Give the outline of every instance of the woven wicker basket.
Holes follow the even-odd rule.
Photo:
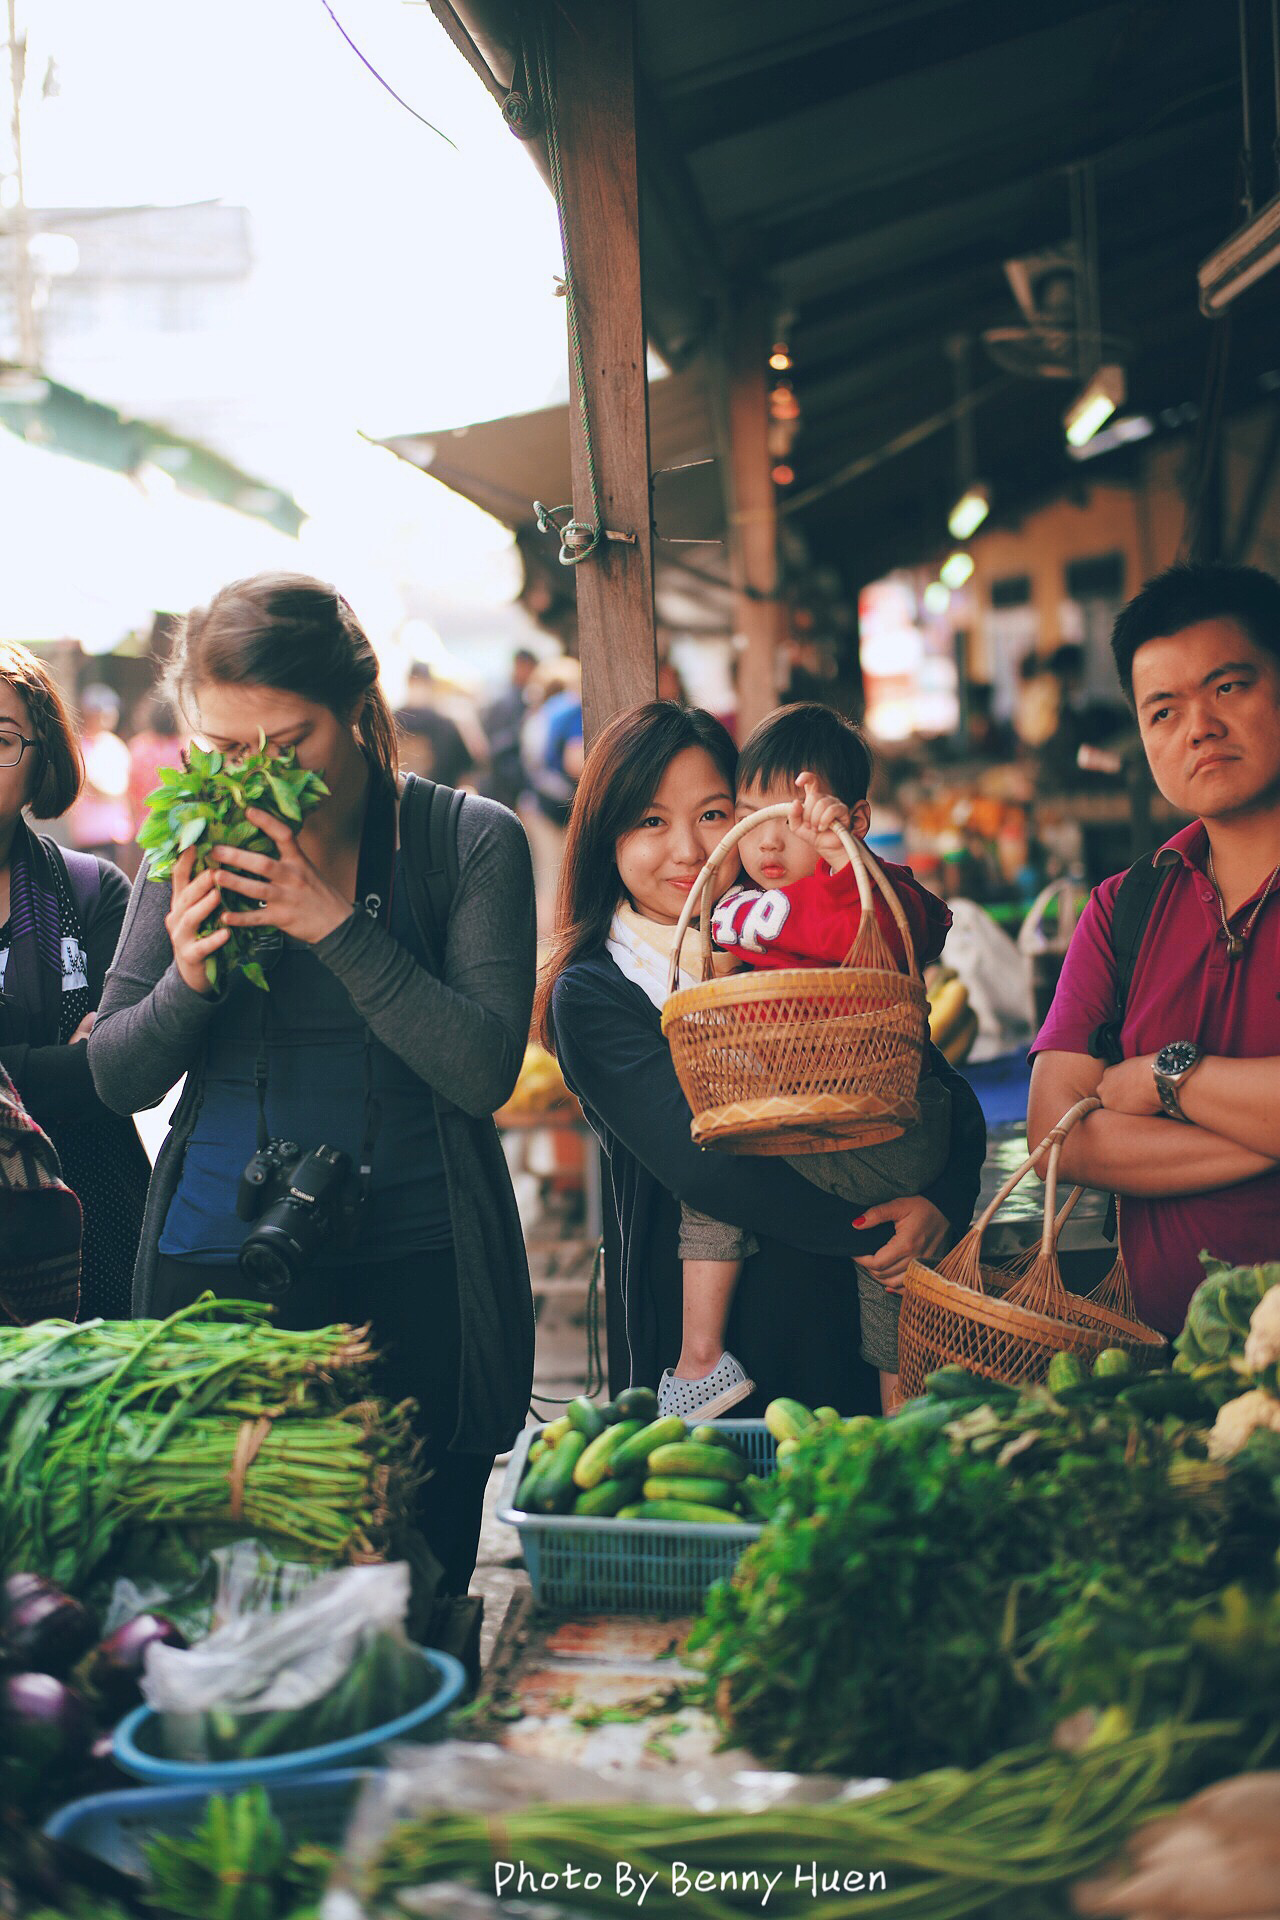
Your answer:
[[[989,1379],[1015,1383],[1042,1381],[1054,1354],[1067,1349],[1089,1360],[1110,1346],[1125,1349],[1140,1367],[1152,1364],[1165,1351],[1165,1339],[1137,1319],[1128,1283],[1120,1260],[1088,1299],[1068,1293],[1062,1282],[1056,1253],[1058,1236],[1080,1192],[1078,1188],[1055,1218],[1059,1161],[1066,1132],[1100,1103],[1092,1097],[1075,1105],[1000,1190],[973,1228],[934,1270],[912,1260],[907,1270],[899,1330],[899,1395],[905,1400],[923,1392],[926,1375],[935,1368],[954,1363]],[[1047,1152],[1044,1226],[1040,1245],[1005,1270],[981,1264],[981,1238],[1001,1204]]]
[[[892,1140],[919,1121],[917,1086],[927,1031],[927,1000],[905,914],[886,875],[858,839],[837,829],[856,876],[862,915],[849,952],[841,966],[753,971],[718,979],[712,977],[711,915],[719,866],[738,841],[762,821],[790,813],[785,803],[758,810],[737,823],[716,847],[691,891],[678,924],[662,1028],[670,1043],[674,1066],[693,1113],[692,1138],[701,1145],[750,1154],[826,1152]],[[702,984],[676,991],[682,942],[700,905]],[[905,948],[909,971],[898,972],[875,919],[872,882],[889,906]]]

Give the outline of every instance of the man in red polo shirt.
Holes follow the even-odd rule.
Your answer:
[[[1133,972],[1120,1033],[1122,1061],[1109,1067],[1089,1053],[1090,1036],[1115,1012],[1117,975],[1111,923],[1122,875],[1097,887],[1073,936],[1053,1005],[1036,1040],[1027,1136],[1037,1143],[1075,1100],[1096,1093],[1104,1104],[1070,1133],[1061,1158],[1065,1178],[1118,1193],[1121,1242],[1140,1317],[1171,1337],[1181,1331],[1189,1301],[1202,1276],[1201,1249],[1234,1263],[1280,1258],[1280,581],[1255,569],[1224,566],[1174,567],[1147,584],[1118,617],[1111,641],[1122,685],[1134,707],[1154,781],[1173,807],[1197,817],[1154,856],[1169,872],[1155,899]]]

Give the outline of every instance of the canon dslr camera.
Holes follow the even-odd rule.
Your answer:
[[[293,1141],[273,1139],[255,1153],[241,1174],[236,1209],[240,1219],[257,1222],[239,1249],[239,1267],[262,1299],[280,1299],[297,1284],[305,1267],[325,1240],[348,1250],[355,1245],[363,1196],[360,1181],[347,1152],[324,1145],[305,1152]]]

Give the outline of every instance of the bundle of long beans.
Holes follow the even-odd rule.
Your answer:
[[[541,1883],[552,1903],[602,1913],[634,1909],[636,1879],[619,1884],[619,1865],[653,1882],[643,1907],[650,1916],[728,1920],[745,1910],[760,1911],[762,1882],[744,1874],[780,1875],[768,1898],[767,1912],[823,1920],[892,1915],[918,1920],[960,1920],[970,1915],[1029,1920],[1045,1900],[1111,1854],[1132,1826],[1174,1791],[1179,1751],[1217,1737],[1224,1728],[1165,1728],[1074,1755],[1033,1748],[1000,1756],[972,1772],[942,1769],[853,1801],[781,1806],[768,1811],[697,1814],[685,1807],[552,1805],[488,1815],[435,1810],[394,1828],[369,1872],[368,1898],[374,1902],[402,1888],[451,1879],[494,1888],[499,1863],[522,1863]],[[714,1875],[711,1890],[697,1890],[698,1874]],[[565,1878],[566,1864],[578,1869],[574,1885]],[[600,1875],[599,1887],[584,1885],[587,1874]]]
[[[205,1299],[164,1321],[47,1323],[31,1328],[0,1329],[0,1564],[43,1573],[66,1587],[80,1587],[129,1528],[164,1522],[187,1528],[252,1532],[291,1551],[333,1560],[373,1557],[405,1516],[418,1469],[410,1402],[394,1407],[370,1397],[372,1353],[364,1330],[338,1325],[303,1333],[276,1329],[258,1304]]]

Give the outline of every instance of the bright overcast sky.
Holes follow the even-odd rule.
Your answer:
[[[425,5],[409,0],[333,0],[335,14],[359,46],[409,103],[457,142],[457,151],[417,122],[380,87],[342,38],[319,0],[43,0],[26,4],[34,65],[50,52],[57,61],[60,97],[29,109],[26,130],[28,197],[33,205],[99,205],[220,199],[249,207],[264,272],[274,281],[279,335],[264,345],[278,355],[284,340],[307,369],[325,369],[325,405],[374,433],[488,417],[541,403],[564,366],[564,311],[552,288],[560,263],[553,203],[539,175]]]
[[[337,19],[409,104],[456,141],[456,152],[386,94],[346,44],[321,0],[33,0],[17,0],[31,43],[24,134],[27,198],[32,207],[223,201],[249,208],[255,257],[254,335],[235,372],[253,418],[252,443],[222,447],[295,495],[324,528],[329,572],[350,579],[338,528],[365,557],[387,513],[427,518],[454,556],[500,552],[496,529],[388,456],[370,452],[356,437],[454,425],[538,406],[565,389],[564,305],[553,293],[561,263],[553,202],[539,175],[425,5],[413,0],[332,0]],[[50,55],[57,63],[58,97],[41,101],[38,85]]]

